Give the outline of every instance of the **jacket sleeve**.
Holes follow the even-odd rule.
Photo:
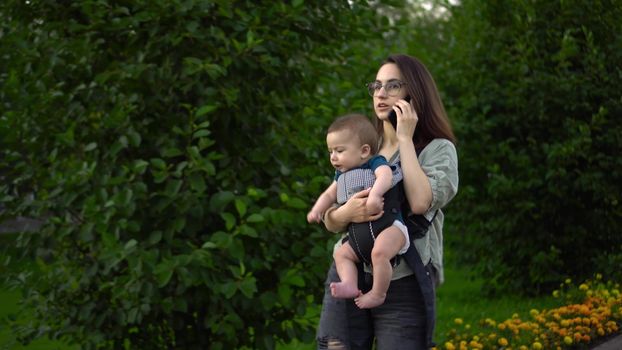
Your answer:
[[[419,160],[422,168],[427,176],[431,186],[432,192],[432,202],[426,216],[432,216],[435,211],[442,208],[451,201],[457,192],[459,183],[457,154],[455,146],[449,140],[443,139],[435,139],[426,146],[420,155]]]

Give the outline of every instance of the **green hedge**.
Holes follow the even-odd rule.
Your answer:
[[[451,20],[445,28],[452,36],[444,53],[447,57],[441,79],[450,113],[458,122],[461,187],[452,216],[463,235],[454,249],[463,259],[477,263],[491,290],[534,293],[551,290],[568,275],[584,280],[596,272],[619,279],[622,242],[622,207],[619,202],[622,191],[622,160],[619,155],[622,145],[622,21],[622,4],[618,1],[582,1],[530,2],[506,0],[502,1],[467,1],[453,9]]]
[[[329,2],[167,1],[102,2],[4,1],[0,7],[0,181],[0,199],[7,207],[1,218],[23,215],[48,220],[38,235],[22,234],[19,244],[38,253],[41,274],[25,284],[28,304],[36,308],[36,320],[18,334],[24,343],[42,334],[80,344],[85,348],[124,348],[274,348],[276,340],[312,339],[314,326],[305,322],[308,305],[318,303],[329,258],[330,237],[318,226],[310,228],[303,217],[312,200],[327,183],[330,170],[322,152],[325,126],[339,113],[368,105],[365,90],[350,79],[368,75],[372,56],[375,34],[388,24],[365,1]]]

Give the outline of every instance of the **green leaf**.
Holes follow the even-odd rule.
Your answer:
[[[259,299],[264,308],[268,310],[272,309],[276,304],[277,302],[277,298],[276,294],[272,291],[266,291],[260,295]]]
[[[158,287],[161,288],[167,285],[170,281],[174,272],[174,264],[170,261],[164,261],[157,266],[154,272],[155,272],[156,278],[158,283]]]
[[[291,288],[287,285],[279,285],[278,287],[278,291],[279,299],[284,306],[288,306],[291,305],[293,292]]]
[[[149,163],[144,160],[140,159],[136,160],[135,160],[133,164],[133,171],[138,174],[143,174],[145,171]]]
[[[194,139],[208,136],[212,133],[207,129],[200,129],[202,130],[197,130],[193,135],[193,137]]]
[[[200,174],[195,172],[190,175],[189,179],[190,183],[190,187],[195,191],[199,193],[203,193],[205,191],[206,187],[205,181],[203,176]]]
[[[300,287],[304,287],[305,285],[304,279],[301,276],[301,272],[297,269],[289,269],[283,276],[281,279],[281,284],[297,286]]]
[[[304,279],[299,275],[290,275],[292,276],[288,276],[286,280],[283,282],[285,283],[296,286],[300,287],[304,287],[305,285]]]
[[[91,142],[84,147],[84,151],[87,152],[91,151],[97,148],[97,143],[95,142]]]
[[[239,285],[239,288],[242,293],[242,294],[248,298],[252,298],[257,291],[256,283],[256,279],[253,277],[247,277],[241,281]]]
[[[257,237],[259,236],[256,230],[253,228],[245,224],[243,224],[239,226],[239,230],[240,234],[252,237]]]
[[[264,222],[265,220],[264,216],[258,213],[254,213],[250,215],[249,215],[246,220],[250,223],[255,223]]]
[[[296,197],[291,197],[287,202],[287,206],[292,208],[299,209],[305,209],[309,207],[309,205],[301,199]]]
[[[235,206],[237,210],[240,217],[244,217],[245,214],[247,209],[246,203],[240,199],[235,199]]]
[[[231,235],[228,233],[222,231],[218,231],[211,235],[210,241],[217,247],[220,248],[224,248],[229,246],[231,241]]]
[[[198,117],[200,117],[213,111],[217,109],[217,106],[215,105],[207,105],[200,107],[196,112],[195,116]]]
[[[209,241],[207,242],[206,242],[202,245],[202,249],[207,249],[216,248],[217,246],[216,244],[210,241]]]
[[[166,168],[166,162],[163,160],[159,158],[153,158],[149,160],[151,164],[154,168],[159,169],[161,170]]]
[[[183,174],[184,169],[188,166],[188,162],[187,161],[183,161],[179,163],[176,165],[175,170],[173,173],[174,176],[179,178],[183,177],[184,173]]]
[[[210,126],[211,122],[208,120],[206,121],[204,121],[197,125],[196,128],[197,130],[202,129],[208,128]]]
[[[230,213],[226,212],[222,213],[220,213],[221,219],[222,217],[225,222],[225,226],[228,231],[230,231],[235,225],[236,221],[235,216]]]
[[[186,219],[183,217],[178,217],[174,219],[173,224],[173,228],[174,232],[182,232],[186,225]]]
[[[131,250],[132,248],[136,247],[137,243],[138,243],[135,239],[131,239],[125,244],[124,248],[127,252],[127,250]]]
[[[164,191],[164,194],[169,197],[176,197],[179,192],[184,181],[175,179],[169,179],[167,182],[166,187]]]
[[[243,260],[246,252],[245,251],[243,243],[241,240],[232,239],[229,244],[228,249],[228,251],[231,256],[232,257],[237,260]]]
[[[229,191],[222,191],[214,194],[210,199],[209,207],[210,211],[214,213],[218,213],[224,210],[228,203],[230,203],[235,197],[233,193]]]
[[[154,231],[150,234],[148,239],[147,242],[150,245],[156,244],[160,242],[162,238],[162,231],[157,230],[159,231]]]
[[[139,147],[141,143],[142,139],[140,134],[133,130],[129,130],[127,134],[128,137],[132,146],[135,147]]]
[[[222,294],[224,294],[225,298],[230,299],[235,293],[237,289],[236,284],[232,282],[228,282],[223,284],[222,284],[220,289]]]
[[[114,201],[117,206],[125,206],[129,205],[132,201],[133,197],[133,191],[129,188],[128,188],[123,191],[119,193],[114,197]]]
[[[200,160],[202,157],[199,149],[195,146],[190,146],[192,147],[188,147],[187,150],[192,159],[196,160]]]
[[[162,150],[162,156],[166,158],[171,158],[183,155],[183,152],[179,149],[175,147],[167,147]]]

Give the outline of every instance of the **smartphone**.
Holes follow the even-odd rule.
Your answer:
[[[394,130],[398,129],[397,128],[397,116],[395,111],[393,110],[392,109],[388,116],[389,121],[390,121],[393,126]],[[405,101],[410,102],[411,99],[410,96],[406,96],[404,99]]]

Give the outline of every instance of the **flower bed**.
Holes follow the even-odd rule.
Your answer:
[[[560,289],[553,292],[553,297],[562,299],[564,306],[549,310],[540,310],[532,309],[524,320],[517,314],[506,320],[499,322],[489,318],[483,320],[477,325],[464,324],[462,319],[455,319],[455,327],[445,334],[438,349],[455,350],[478,349],[517,350],[564,349],[588,349],[589,345],[619,332],[622,315],[622,296],[619,283],[604,282],[598,273],[593,280],[588,280],[578,286],[574,285],[570,279],[560,285]]]

